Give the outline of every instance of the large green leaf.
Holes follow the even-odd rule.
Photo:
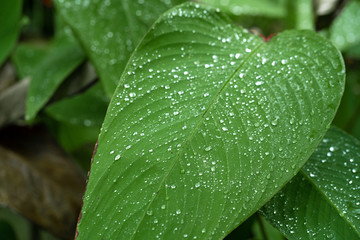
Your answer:
[[[60,85],[85,59],[84,53],[75,39],[72,35],[70,29],[65,28],[63,33],[62,31],[55,40],[48,52],[42,59],[41,63],[37,67],[33,74],[30,84],[27,96],[26,109],[26,113],[25,118],[29,121],[33,120],[41,109],[49,100]]]
[[[285,235],[290,239],[360,239],[360,180],[359,176],[360,156],[360,142],[342,131],[335,128],[331,128],[326,135],[312,156],[296,177],[269,202],[261,210],[266,217]]]
[[[185,1],[183,0],[140,0],[136,1],[132,0],[110,0],[106,1],[100,0],[83,1],[71,0],[56,0],[57,5],[61,13],[77,35],[88,54],[101,80],[108,95],[112,95],[128,60],[131,54],[143,36],[159,15],[171,7]]]
[[[330,38],[339,49],[345,50],[354,45],[360,43],[360,0],[353,0],[347,4],[339,16],[334,22],[331,26],[329,30]]]
[[[20,21],[22,4],[22,0],[13,0],[9,1],[3,0],[5,1],[0,1],[0,57],[0,66],[8,55],[16,42],[18,35],[20,27]]]
[[[223,237],[269,200],[289,179],[293,177],[315,149],[323,136],[333,117],[340,101],[344,83],[344,67],[341,55],[331,43],[311,31],[289,31],[279,34],[267,43],[243,29],[233,25],[218,11],[190,3],[170,10],[160,18],[145,37],[132,56],[109,106],[99,138],[82,211],[82,218],[78,227],[79,239],[99,238],[114,239],[119,235],[124,239],[181,239],[185,238],[216,239]]]

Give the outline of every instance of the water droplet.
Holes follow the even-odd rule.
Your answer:
[[[177,216],[178,215],[181,214],[181,210],[179,209],[177,210],[176,211]]]
[[[205,149],[206,153],[207,152],[212,150],[212,147],[211,146],[207,146]]]
[[[121,157],[121,155],[119,154],[115,156],[115,161],[119,160]]]
[[[200,186],[200,182],[199,182],[195,184],[195,188],[199,188]]]
[[[151,216],[152,214],[153,216],[153,211],[152,210],[148,210],[147,213],[147,215]]]

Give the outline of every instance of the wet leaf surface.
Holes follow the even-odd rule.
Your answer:
[[[120,235],[125,239],[181,239],[186,238],[219,239],[224,237],[265,203],[297,173],[322,139],[338,107],[344,86],[344,65],[340,53],[330,42],[311,31],[287,31],[277,35],[267,42],[243,29],[232,25],[224,15],[215,10],[190,3],[173,9],[164,14],[150,30],[132,56],[111,102],[100,134],[82,211],[82,217],[78,227],[79,239],[98,238],[113,239]]]
[[[74,235],[76,222],[79,211],[85,183],[84,177],[79,169],[58,146],[53,139],[45,129],[41,127],[26,128],[10,127],[0,131],[0,204],[8,206],[42,227],[65,239],[72,239]]]
[[[289,239],[360,239],[360,177],[359,172],[360,168],[360,142],[356,139],[336,128],[332,127],[327,133],[322,141],[314,153],[296,177],[289,182],[274,198],[261,209],[262,213]]]
[[[72,28],[82,43],[86,51],[88,56],[95,67],[106,92],[110,96],[112,95],[128,60],[131,54],[143,36],[157,18],[165,11],[171,7],[183,2],[185,0],[153,0],[149,1],[143,0],[136,1],[130,0],[117,1],[113,0],[106,1],[98,0],[84,1],[70,0],[56,0],[55,2],[60,12],[66,21]]]

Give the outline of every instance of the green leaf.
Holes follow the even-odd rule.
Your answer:
[[[7,221],[1,220],[0,221],[0,234],[2,237],[3,238],[9,240],[16,240],[16,236],[15,232],[13,228]]]
[[[46,112],[55,119],[59,121],[71,124],[87,126],[96,126],[100,127],[103,121],[106,111],[108,104],[108,99],[105,94],[100,84],[96,84],[84,93],[71,98],[66,99],[55,103],[46,108]]]
[[[70,32],[67,35],[63,34],[55,40],[48,52],[36,69],[32,77],[27,96],[26,109],[26,113],[25,117],[27,121],[32,121],[36,116],[36,115],[49,100],[60,85],[85,59],[85,55],[79,45]]]
[[[329,30],[330,38],[337,47],[341,50],[345,50],[354,45],[360,43],[360,31],[359,33],[360,25],[360,1],[354,0],[347,4],[338,17],[331,26]]]
[[[285,7],[283,1],[279,0],[275,1],[267,0],[241,0],[243,1],[235,0],[230,0],[226,1],[220,0],[202,0],[202,2],[212,6],[220,8],[223,11],[230,14],[238,16],[243,15],[255,16],[278,17],[285,17]]]
[[[254,224],[252,228],[253,228],[254,234],[255,235],[254,239],[259,240],[261,239],[266,240],[283,240],[285,239],[281,233],[275,228],[262,216],[257,212],[258,216],[257,220]]]
[[[289,28],[302,29],[308,29],[313,30],[315,29],[314,22],[314,16],[313,1],[311,0],[287,0],[287,19],[286,17],[287,23]]]
[[[78,227],[79,239],[99,238],[113,239],[120,235],[125,239],[181,239],[185,238],[216,239],[222,238],[269,200],[302,166],[320,142],[336,111],[342,94],[344,82],[344,67],[341,55],[330,42],[311,31],[289,31],[281,33],[267,42],[243,29],[231,24],[224,15],[215,10],[190,3],[172,9],[162,16],[150,30],[132,56],[109,106],[99,138],[82,211],[82,218]]]
[[[22,79],[29,76],[32,76],[36,69],[36,68],[41,62],[46,55],[48,48],[49,47],[45,44],[23,43],[22,43],[17,46],[12,57],[12,62],[13,62],[15,66],[17,71],[16,71],[19,78]]]
[[[19,32],[20,26],[20,21],[22,5],[22,0],[13,0],[9,1],[0,1],[0,27],[1,25],[0,32],[0,66],[3,62],[5,60],[12,49],[17,40]]]
[[[72,27],[85,49],[98,74],[106,92],[110,96],[112,95],[128,60],[131,54],[143,36],[159,15],[171,7],[183,2],[185,0],[151,0],[153,1],[141,0],[136,1],[130,0],[117,1],[113,0],[105,1],[93,0],[89,1],[65,0],[56,0],[57,6],[67,22]]]
[[[360,193],[359,189],[360,183],[359,175],[360,157],[360,142],[347,134],[336,128],[332,127],[328,132],[314,153],[296,177],[292,180],[268,203],[260,210],[288,239],[360,239]]]

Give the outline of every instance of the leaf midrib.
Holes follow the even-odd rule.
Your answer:
[[[230,76],[223,85],[216,96],[211,100],[209,105],[208,107],[201,116],[197,123],[196,124],[193,130],[189,135],[189,136],[185,141],[174,160],[173,159],[173,163],[160,183],[158,188],[156,191],[157,194],[172,171],[174,167],[179,160],[182,154],[185,147],[196,133],[201,124],[205,118],[206,115],[218,99],[224,90],[229,84],[229,83],[236,73],[238,73],[242,66],[244,66],[253,55],[263,46],[264,46],[265,42],[261,42],[258,46],[256,46],[252,52],[240,63],[238,68],[236,68],[234,72]],[[140,226],[144,219],[146,213],[149,209],[155,199],[156,199],[157,195],[156,193],[146,208],[143,212],[143,215],[141,219],[137,225],[131,237],[131,240],[133,240]]]

